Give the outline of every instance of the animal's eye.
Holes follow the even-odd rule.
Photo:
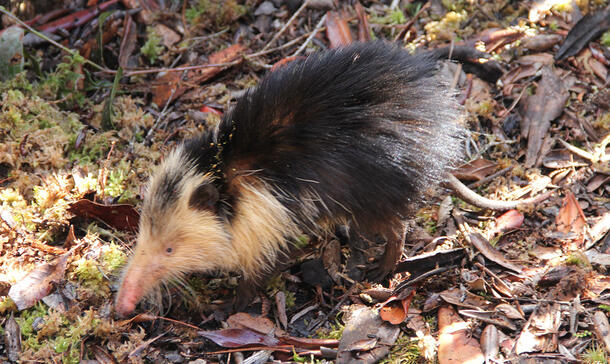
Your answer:
[[[169,246],[166,250],[166,254],[167,253],[169,254],[173,252],[173,249],[170,247]]]

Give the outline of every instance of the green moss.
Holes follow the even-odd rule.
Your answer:
[[[98,263],[96,261],[84,258],[82,258],[74,262],[75,267],[72,272],[72,278],[78,281],[82,284],[88,287],[96,286],[102,283],[104,278],[101,272],[98,267]]]
[[[464,0],[456,0],[458,1],[450,0],[441,0],[441,2],[446,9],[452,11],[461,11],[465,9],[466,1]]]
[[[101,159],[105,157],[110,147],[110,144],[107,137],[105,137],[107,133],[97,134],[87,139],[86,143],[80,146],[80,149],[76,150],[75,145],[77,136],[75,133],[70,140],[69,145],[68,158],[71,162],[78,161],[81,165],[90,164],[98,164]]]
[[[111,243],[112,244],[106,245],[102,253],[101,259],[102,265],[106,272],[113,274],[117,272],[124,266],[127,261],[127,255],[122,251],[118,245]]]
[[[334,339],[338,340],[341,339],[345,326],[339,322],[339,318],[335,318],[335,323],[330,323],[330,327],[322,327],[316,331],[316,337],[323,339]]]
[[[425,228],[430,234],[434,235],[437,230],[437,218],[436,211],[431,209],[421,208],[416,214],[417,222]]]
[[[2,296],[4,297],[0,297],[0,314],[3,315],[7,314],[9,312],[13,312],[17,310],[17,308],[15,304],[11,298],[7,296]]]
[[[588,260],[586,256],[582,253],[574,252],[567,257],[565,263],[568,265],[572,265],[584,268],[591,268],[591,264]]]
[[[456,35],[461,27],[461,23],[467,18],[467,14],[464,10],[459,12],[453,11],[449,11],[443,18],[438,21],[432,21],[425,25],[426,34],[428,41],[439,40],[450,40],[456,38]]]
[[[380,17],[371,17],[370,21],[371,23],[387,25],[393,25],[404,24],[407,20],[404,14],[401,10],[397,9],[384,16]]]
[[[147,40],[144,45],[141,47],[140,51],[148,60],[150,64],[154,64],[160,55],[164,48],[161,44],[161,37],[151,28],[147,28]]]
[[[604,32],[601,37],[600,40],[601,44],[605,47],[610,47],[610,30]]]
[[[607,355],[604,349],[599,347],[597,344],[593,344],[590,348],[585,351],[581,358],[585,364],[607,364],[608,360]]]
[[[610,305],[602,304],[601,304],[597,307],[599,308],[610,312]]]
[[[379,362],[383,364],[403,364],[420,363],[422,359],[421,352],[418,345],[418,340],[413,340],[402,331],[399,337],[392,347],[389,355]]]
[[[82,66],[85,60],[81,55],[77,54],[76,55],[66,56],[63,62],[57,66],[55,71],[47,74],[37,88],[41,95],[57,100],[62,100],[61,105],[65,108],[72,108],[77,105],[82,108],[85,104],[86,98],[82,90],[82,86],[84,79],[82,72]]]
[[[286,300],[286,307],[289,308],[293,307],[296,301],[296,298],[293,292],[287,290],[285,285],[285,281],[280,274],[277,274],[268,281],[266,289],[268,296],[272,297],[279,291],[284,292]]]
[[[36,334],[36,332],[33,327],[34,321],[40,318],[44,318],[47,314],[48,310],[47,306],[39,302],[31,308],[21,312],[20,316],[15,318],[16,321],[20,328],[21,333],[22,337],[22,342],[27,346],[35,350],[39,348],[41,344],[38,341]]]

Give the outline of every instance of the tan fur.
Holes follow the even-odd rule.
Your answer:
[[[268,186],[256,178],[241,178],[236,182],[237,188],[242,192],[239,201],[236,205],[235,215],[229,230],[232,237],[232,243],[238,258],[234,263],[238,264],[232,269],[239,270],[247,277],[255,277],[260,273],[271,268],[278,254],[285,250],[291,238],[295,239],[301,233],[290,213],[271,193]]]

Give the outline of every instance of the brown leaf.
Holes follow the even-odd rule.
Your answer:
[[[54,285],[63,279],[68,260],[72,253],[68,252],[60,256],[50,263],[45,263],[30,272],[10,289],[8,295],[15,303],[19,310],[23,310],[33,306],[41,299],[48,295],[54,287]]]
[[[353,42],[352,34],[347,21],[347,16],[344,12],[329,11],[326,15],[326,30],[327,36],[330,42],[330,48],[335,48],[347,45]]]
[[[192,70],[188,72],[186,77],[188,84],[181,82],[182,72],[168,72],[158,78],[153,84],[151,92],[153,96],[152,101],[158,106],[163,107],[166,103],[171,102],[183,94],[189,89],[197,86],[213,77],[229,66],[212,66],[196,70]],[[239,44],[235,44],[209,56],[208,60],[210,65],[228,63],[238,59],[245,49],[243,45]]]
[[[459,307],[464,307],[474,309],[483,310],[487,311],[492,309],[493,305],[488,301],[481,297],[467,291],[463,291],[458,288],[451,288],[440,293],[440,297],[446,302],[455,305]]]
[[[178,42],[181,38],[179,34],[172,29],[161,23],[157,23],[154,27],[157,34],[161,36],[162,42],[165,47],[169,48]]]
[[[288,321],[286,313],[286,297],[284,292],[280,290],[276,293],[275,297],[277,313],[278,318],[281,324],[284,329],[287,329]]]
[[[509,261],[489,243],[489,241],[479,233],[471,233],[468,235],[472,244],[487,258],[499,265],[514,271],[520,274],[523,268]]]
[[[17,362],[20,357],[21,349],[22,351],[21,338],[21,333],[20,328],[12,314],[11,314],[5,323],[4,332],[5,347],[6,353],[9,359],[13,362]]]
[[[407,313],[403,307],[400,301],[393,301],[388,303],[381,307],[379,314],[381,318],[385,321],[389,322],[394,325],[398,325],[404,321],[407,315]]]
[[[593,316],[593,321],[596,335],[599,340],[603,342],[606,349],[606,351],[610,351],[610,325],[606,313],[598,310]]]
[[[521,45],[524,48],[534,51],[545,51],[551,49],[555,45],[559,43],[564,38],[558,34],[539,34],[534,36],[523,39]]]
[[[225,347],[230,347],[232,348],[250,345],[257,345],[274,346],[279,344],[279,341],[273,336],[265,335],[245,329],[222,329],[224,330],[206,331],[198,331],[198,334],[208,339],[213,341],[218,345]]]
[[[387,300],[381,304],[379,314],[382,320],[389,322],[392,324],[397,325],[401,323],[406,319],[408,311],[411,301],[415,294],[415,289],[409,289],[404,291],[404,294],[399,297],[391,297]]]
[[[287,335],[287,333],[276,327],[274,323],[266,317],[258,316],[256,317],[244,312],[240,312],[230,316],[226,321],[229,328],[237,328],[248,329],[266,335],[270,333],[274,333],[278,335]]]
[[[524,117],[522,119],[522,134],[528,138],[525,166],[528,168],[539,165],[542,156],[540,152],[542,147],[543,141],[547,136],[547,132],[550,126],[551,121],[559,117],[562,113],[569,96],[569,94],[565,88],[562,80],[549,65],[542,68],[542,77],[539,83],[535,94],[527,98]]]
[[[60,29],[67,30],[84,25],[99,14],[118,2],[118,0],[109,0],[97,6],[95,6],[76,12],[47,24],[41,26],[37,29],[48,33],[53,33]]]
[[[341,364],[357,362],[363,364],[377,362],[388,354],[389,348],[396,340],[400,331],[399,326],[392,325],[382,320],[377,312],[372,308],[360,305],[351,305],[344,316],[345,326],[339,346],[336,363]],[[371,338],[375,338],[378,340],[377,345],[368,351],[364,352],[358,352],[350,351],[349,349],[361,345]]]
[[[566,234],[571,232],[580,235],[582,235],[587,224],[584,214],[577,200],[571,191],[567,190],[560,209],[556,217],[557,230]]]
[[[517,210],[512,209],[506,212],[500,216],[496,218],[496,225],[494,230],[497,234],[497,232],[505,232],[513,230],[519,228],[522,224],[524,220],[524,215]]]
[[[484,362],[484,357],[479,344],[471,335],[467,323],[464,322],[451,307],[445,306],[440,308],[438,313],[439,333],[439,339],[438,358],[439,364],[460,363],[468,363],[475,364]]]
[[[515,350],[517,354],[542,351],[543,352],[554,352],[557,347],[557,335],[561,321],[561,312],[559,304],[556,303],[551,305],[547,304],[541,304],[531,316],[527,324],[519,336],[515,345]]]
[[[358,0],[355,5],[355,9],[357,14],[358,20],[358,40],[361,42],[366,42],[371,40],[371,36],[367,13],[364,8]]]
[[[130,14],[128,12],[125,16],[124,21],[123,37],[122,38],[119,51],[119,65],[124,69],[128,67],[128,61],[136,47],[137,43],[137,37],[136,26]]]
[[[606,29],[610,28],[610,7],[607,8],[584,16],[577,22],[567,35],[566,39],[555,56],[555,59],[561,60],[579,53],[588,43],[599,35],[603,33]]]
[[[493,325],[487,325],[484,329],[481,335],[480,341],[483,353],[484,353],[486,362],[488,362],[492,359],[496,359],[499,352],[499,338],[498,329]]]
[[[452,173],[461,180],[472,181],[476,181],[480,180],[493,173],[497,169],[497,164],[491,161],[481,158],[479,158],[461,166],[457,170]]]
[[[86,199],[82,199],[71,204],[68,210],[73,214],[81,217],[97,219],[118,230],[125,231],[137,231],[139,220],[139,214],[132,205],[126,204],[103,205]]]

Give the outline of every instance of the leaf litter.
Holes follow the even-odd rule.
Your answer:
[[[607,5],[602,2],[396,2],[395,8],[379,1],[337,5],[330,2],[225,1],[209,0],[188,1],[178,8],[151,0],[139,2],[113,0],[70,8],[58,1],[56,12],[33,8],[11,9],[24,20],[82,55],[68,54],[38,40],[36,55],[30,54],[32,32],[24,36],[24,70],[0,83],[0,320],[4,330],[3,359],[75,362],[95,359],[101,362],[226,362],[244,349],[223,350],[228,338],[249,344],[265,360],[305,362],[309,360],[409,362],[455,359],[454,353],[464,353],[475,362],[510,359],[570,361],[604,359],[609,346],[607,280],[610,207],[608,175],[609,114]],[[407,49],[445,47],[451,42],[491,53],[493,61],[465,66],[469,76],[453,69],[459,96],[469,113],[469,163],[456,176],[473,182],[480,194],[500,200],[530,197],[552,190],[558,193],[532,207],[497,214],[458,200],[444,202],[443,219],[433,203],[418,214],[396,275],[383,286],[350,282],[345,275],[344,250],[337,240],[315,242],[252,303],[251,312],[227,316],[221,308],[231,298],[239,277],[191,275],[180,289],[173,288],[141,310],[156,310],[157,314],[119,322],[112,315],[112,303],[120,270],[132,245],[143,188],[151,167],[178,141],[214,125],[235,98],[273,66],[326,47],[352,42],[356,30],[359,39],[378,38],[401,41]],[[322,254],[320,269],[328,275],[324,289],[307,286],[298,267]],[[112,128],[103,119],[103,104],[112,101]],[[125,69],[117,87],[111,87],[118,64]],[[5,16],[0,27],[0,38],[14,22]],[[431,201],[440,201],[447,191],[433,191]],[[219,339],[214,345],[197,332]],[[8,59],[21,70],[22,59]],[[102,64],[97,70],[87,61]]]

